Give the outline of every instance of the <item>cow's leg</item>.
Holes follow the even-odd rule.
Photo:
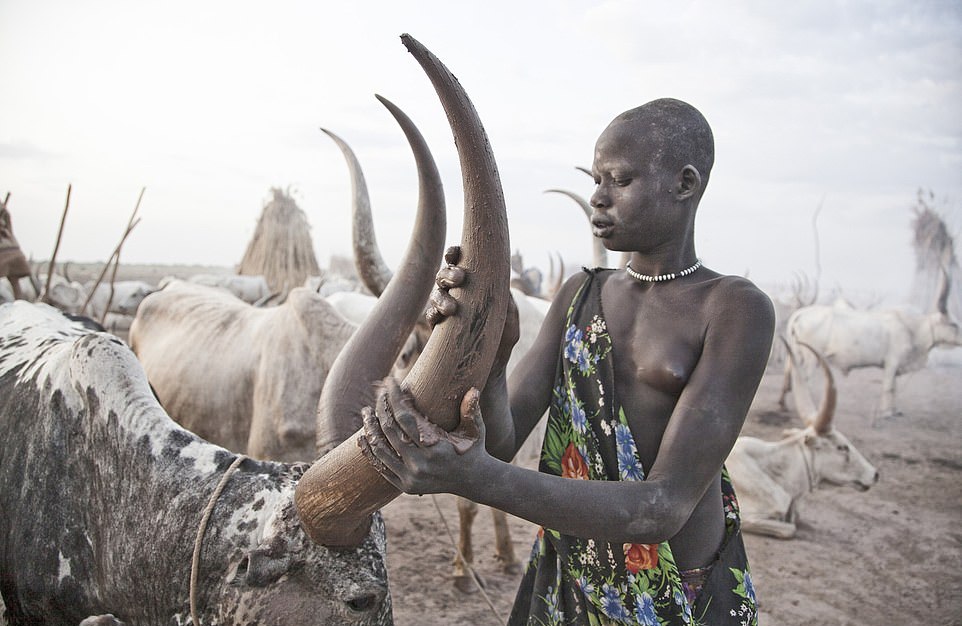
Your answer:
[[[492,516],[494,525],[495,541],[495,555],[500,564],[502,571],[509,574],[517,574],[520,570],[520,566],[515,555],[507,520],[507,514],[500,510],[491,507]]]
[[[895,407],[895,396],[896,386],[897,366],[892,364],[886,363],[884,367],[882,384],[883,386],[879,409],[879,418],[893,417],[900,414]]]
[[[749,517],[743,517],[741,527],[742,531],[757,534],[783,539],[789,539],[793,538],[796,532],[796,528],[795,524],[788,522],[769,519]]]
[[[20,280],[19,278],[10,277],[8,280],[11,285],[14,299],[17,300],[24,299],[21,289],[19,284]]]
[[[787,395],[791,389],[791,360],[786,358],[784,366],[784,371],[781,392],[778,401],[778,405],[781,411],[788,411],[786,400]]]
[[[477,589],[472,578],[470,567],[473,562],[473,550],[471,537],[473,522],[476,516],[478,508],[477,504],[465,498],[457,497],[457,504],[459,519],[459,550],[454,559],[454,586],[463,593],[475,593]]]

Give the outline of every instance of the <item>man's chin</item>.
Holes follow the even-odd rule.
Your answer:
[[[613,226],[604,226],[600,227],[596,226],[592,226],[592,234],[597,238],[602,239],[606,247],[608,247],[610,239],[612,235],[614,230]]]

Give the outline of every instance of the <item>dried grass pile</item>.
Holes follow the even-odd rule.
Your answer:
[[[962,276],[954,248],[954,240],[943,218],[934,207],[934,193],[919,190],[917,204],[913,207],[914,217],[912,221],[913,235],[913,245],[916,257],[916,269],[912,289],[912,303],[925,311],[934,311],[939,289],[941,285],[943,267],[948,270],[948,277],[950,284],[948,307],[949,314],[957,321],[962,315]]]
[[[272,198],[264,207],[251,240],[238,267],[238,273],[245,275],[263,275],[272,291],[286,295],[292,288],[303,285],[307,277],[320,274],[320,270],[314,251],[307,217],[289,194],[279,188],[271,188]]]

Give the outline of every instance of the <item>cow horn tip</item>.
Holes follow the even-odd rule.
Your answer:
[[[397,108],[395,104],[385,97],[378,94],[374,94],[376,99],[382,104],[390,110],[391,109]]]

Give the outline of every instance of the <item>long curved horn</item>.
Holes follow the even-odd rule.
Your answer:
[[[593,175],[590,169],[591,168],[587,168],[580,166],[575,166],[575,170],[576,169],[588,175],[588,176],[593,178]]]
[[[815,356],[826,377],[825,386],[825,390],[822,401],[817,413],[811,419],[811,424],[816,433],[823,434],[831,430],[833,418],[837,404],[837,390],[834,379],[829,364],[822,354],[805,342],[799,341],[798,343],[812,352]]]
[[[593,262],[595,267],[607,267],[607,249],[604,247],[602,239],[592,236],[593,256]],[[544,193],[559,193],[567,196],[576,202],[582,209],[590,224],[591,215],[593,211],[588,201],[578,194],[569,191],[558,189],[548,189]]]
[[[452,73],[429,51],[408,35],[402,35],[402,41],[433,83],[448,118],[460,157],[465,201],[460,265],[466,273],[464,285],[451,293],[460,302],[459,311],[434,330],[422,354],[403,384],[412,394],[421,412],[449,431],[460,421],[458,409],[463,395],[471,387],[482,387],[494,360],[507,310],[510,252],[505,204],[494,156],[475,108]],[[294,494],[301,526],[314,541],[328,546],[353,546],[361,542],[369,527],[371,514],[400,493],[379,475],[364,456],[359,447],[361,432],[357,433],[319,460],[301,478]],[[364,325],[375,323],[370,316]]]
[[[551,287],[550,296],[552,300],[555,297],[559,291],[564,281],[565,273],[565,266],[563,258],[560,252],[556,252],[558,260],[558,268],[557,275],[553,275],[553,282]]]
[[[372,321],[361,326],[342,349],[332,367],[319,398],[317,424],[317,449],[322,455],[350,437],[361,425],[360,409],[373,403],[373,384],[389,374],[394,361],[415,324],[422,316],[442,257],[446,232],[446,210],[443,188],[437,166],[423,137],[409,117],[395,105],[381,96],[375,96],[391,113],[404,131],[415,157],[419,179],[419,202],[411,239],[397,274],[388,283],[369,316]]]
[[[779,334],[778,337],[784,345],[790,364],[791,388],[796,410],[803,423],[807,426],[812,426],[812,416],[818,412],[811,394],[811,391],[799,366],[799,363],[789,342],[783,335]]]
[[[376,296],[380,297],[392,276],[392,272],[382,258],[376,239],[371,211],[369,196],[363,172],[354,152],[345,141],[329,130],[321,128],[337,145],[342,152],[347,163],[351,179],[352,189],[352,238],[355,264],[359,277],[364,285]]]

